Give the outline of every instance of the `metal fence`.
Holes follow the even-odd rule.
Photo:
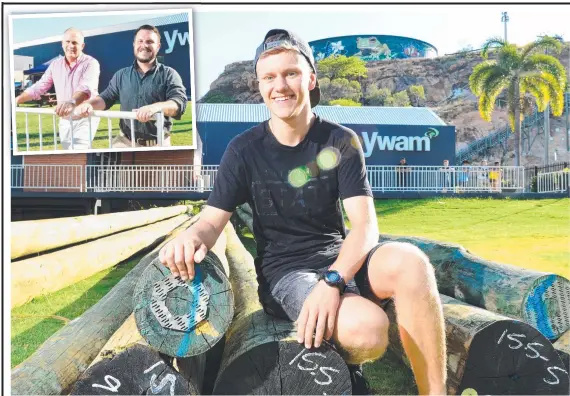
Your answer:
[[[570,172],[567,170],[562,170],[558,171],[542,173],[537,175],[537,191],[540,193],[546,193],[559,192],[563,193],[569,191],[570,181]]]
[[[464,166],[455,166],[446,168],[441,166],[366,166],[368,178],[373,191],[416,191],[447,192],[522,192],[524,188],[524,167]]]
[[[569,168],[569,163],[565,162],[560,162],[541,166],[533,166],[525,168],[525,192],[538,192],[538,175],[546,173],[557,172],[562,171]]]
[[[16,113],[24,113],[24,123],[26,147],[26,151],[31,152],[35,151],[30,149],[30,133],[38,133],[39,141],[39,150],[43,152],[44,146],[44,132],[42,126],[42,115],[46,115],[51,116],[51,121],[46,134],[53,135],[53,150],[57,150],[59,140],[57,116],[54,109],[49,109],[22,107],[16,107]],[[93,140],[97,131],[92,130],[92,117],[107,118],[107,126],[108,148],[113,148],[113,138],[112,133],[113,129],[112,122],[113,119],[119,119],[130,120],[131,140],[131,147],[136,147],[137,138],[135,126],[136,113],[127,111],[94,111],[92,116],[88,116],[88,128],[89,132],[88,137],[88,149],[91,149]],[[153,115],[152,120],[156,121],[157,131],[157,146],[162,146],[164,139],[164,114],[160,112]],[[71,134],[70,149],[74,150],[74,136],[77,122],[82,119],[72,115],[64,120],[69,120]],[[37,131],[31,129],[36,129],[30,126],[30,115],[37,115]],[[18,129],[16,126],[16,136],[18,137]]]
[[[218,165],[74,165],[12,165],[12,188],[51,190],[56,189],[74,189],[83,192],[131,192],[142,191],[161,192],[188,191],[201,192],[210,191],[214,186]],[[372,190],[381,192],[398,191],[423,191],[448,193],[475,192],[522,192],[524,188],[524,167],[467,166],[448,167],[434,166],[367,166],[367,173]]]
[[[210,191],[213,186],[218,166],[168,165],[86,165],[86,190],[96,192],[109,192],[114,191],[119,192],[142,191],[166,192],[177,191],[195,191],[199,192]]]
[[[84,186],[83,165],[45,165],[27,164],[25,165],[11,165],[11,188],[24,189],[31,191],[36,191],[65,190],[71,192],[80,192],[84,191]]]

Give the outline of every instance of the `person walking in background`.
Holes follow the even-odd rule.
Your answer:
[[[442,193],[446,193],[449,187],[452,191],[454,184],[453,182],[455,174],[455,170],[453,167],[449,167],[449,160],[443,160],[443,167],[439,169],[440,175],[440,184]]]
[[[462,163],[459,173],[458,178],[458,187],[457,192],[464,192],[468,189],[471,170],[470,164],[468,160],[463,160]]]
[[[108,87],[100,94],[79,106],[76,112],[84,117],[90,114],[95,110],[107,110],[119,100],[121,111],[136,111],[136,119],[134,123],[136,143],[135,147],[156,146],[158,141],[156,122],[150,122],[154,115],[160,112],[164,113],[164,127],[165,135],[161,146],[170,146],[170,131],[172,127],[171,117],[180,120],[187,106],[187,99],[186,90],[178,73],[172,68],[159,63],[157,59],[161,38],[160,33],[156,27],[149,25],[142,25],[136,30],[133,45],[135,60],[132,65],[116,72],[109,83]],[[112,143],[112,147],[132,147],[132,133],[129,121],[120,120],[121,135],[115,138]]]
[[[65,56],[59,58],[52,61],[43,75],[38,81],[15,98],[16,105],[34,100],[38,100],[53,87],[55,88],[57,103],[55,114],[59,116],[59,139],[64,150],[72,149],[72,134],[73,136],[73,149],[87,149],[94,138],[99,124],[99,118],[91,117],[91,126],[88,119],[77,119],[70,122],[69,118],[76,106],[97,95],[98,89],[100,70],[99,62],[94,58],[84,53],[85,44],[82,32],[72,27],[65,30],[62,40],[62,46]],[[88,138],[91,132],[91,140]]]
[[[501,190],[501,174],[500,163],[499,161],[495,161],[494,166],[489,168],[489,182],[491,187],[490,191],[495,192],[500,192]]]
[[[483,190],[488,190],[489,188],[489,170],[488,163],[486,159],[483,159],[480,166],[477,170],[477,183],[478,189]]]
[[[411,169],[409,166],[405,157],[402,157],[399,162],[399,164],[396,168],[396,182],[398,189],[404,190],[408,186],[409,176]]]

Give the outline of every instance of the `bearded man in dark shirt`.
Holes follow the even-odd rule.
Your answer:
[[[275,29],[268,32],[256,53],[254,64],[261,95],[271,114],[271,118],[235,137],[229,144],[221,161],[213,190],[198,222],[160,250],[160,260],[184,280],[194,278],[194,263],[199,263],[216,241],[237,205],[249,203],[253,211],[253,225],[257,246],[256,268],[259,286],[259,298],[267,313],[297,322],[297,340],[308,348],[320,346],[324,339],[332,339],[349,365],[377,359],[385,352],[388,342],[388,318],[381,305],[387,300],[394,297],[402,341],[412,366],[420,394],[445,394],[445,339],[442,310],[433,269],[427,257],[414,245],[391,242],[378,242],[379,235],[372,193],[367,179],[362,148],[356,134],[349,129],[316,116],[311,109],[319,102],[320,94],[313,55],[307,43],[289,31]],[[341,200],[353,228],[347,236],[340,204]]]

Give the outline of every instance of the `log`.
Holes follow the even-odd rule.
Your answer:
[[[236,310],[233,322],[226,335],[226,342],[218,376],[214,386],[213,394],[350,394],[352,389],[347,366],[338,353],[329,344],[323,344],[320,348],[308,350],[295,340],[295,329],[293,323],[266,315],[258,301],[256,275],[252,257],[241,243],[230,223],[225,230],[228,234],[226,252],[232,275],[230,279],[234,293]]]
[[[158,251],[165,242],[148,254],[101,299],[81,316],[67,324],[43,343],[41,347],[22,363],[14,368],[11,373],[11,393],[24,395],[37,394],[51,395],[68,392],[77,379],[94,359],[111,336],[132,312],[132,297],[135,284],[146,267],[158,256]],[[179,232],[185,229],[194,221],[196,217],[183,224],[171,233],[171,238]]]
[[[134,344],[110,358],[102,360],[87,370],[84,375],[74,386],[71,395],[107,395],[112,394],[125,395],[148,394],[179,395],[199,395],[199,390],[193,382],[186,379],[172,367],[170,359],[161,355],[156,351],[147,346]]]
[[[568,394],[569,388],[568,374],[549,340],[530,325],[459,301],[444,295],[440,295],[444,312],[447,350],[447,394],[519,394]],[[386,308],[390,321],[390,348],[400,357],[405,356],[398,333],[398,328],[393,301]],[[403,359],[405,363],[409,365],[408,359]]]
[[[113,266],[127,259],[142,250],[155,245],[171,231],[189,218],[187,213],[146,226],[123,232],[43,255],[11,263],[11,308],[17,307],[30,301],[35,297],[57,291]]]
[[[14,222],[11,223],[11,259],[16,258],[96,238],[137,227],[146,225],[188,212],[188,208],[185,204],[171,207],[98,215]]]
[[[566,331],[553,345],[555,349],[559,355],[565,365],[566,369],[570,372],[570,330]]]
[[[133,303],[136,322],[142,336],[150,346],[165,354],[174,357],[187,357],[202,354],[208,350],[222,338],[229,326],[234,313],[233,296],[224,266],[218,255],[227,263],[224,252],[226,235],[222,233],[216,244],[201,263],[195,267],[195,278],[191,283],[183,282],[180,277],[173,277],[169,269],[156,260],[145,270],[135,289]]]
[[[380,240],[390,240],[411,243],[420,248],[429,258],[435,270],[439,292],[478,307],[520,320],[532,325],[550,340],[555,340],[570,328],[570,280],[556,274],[524,269],[512,265],[496,263],[473,255],[460,245],[435,241],[417,237],[381,235]]]
[[[243,205],[236,208],[236,212],[239,218],[247,227],[252,234],[253,234],[253,218],[251,213],[246,210],[242,209],[246,204]],[[249,207],[249,205],[246,206]]]

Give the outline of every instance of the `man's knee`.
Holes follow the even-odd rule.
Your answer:
[[[425,253],[413,244],[402,242],[390,242],[379,248],[371,257],[369,270],[371,281],[376,277],[381,277],[383,283],[387,283],[393,285],[394,291],[398,290],[413,293],[435,285],[435,276],[433,267]]]
[[[384,354],[388,345],[388,333],[389,321],[387,316],[383,310],[374,303],[359,296],[347,296],[343,300],[350,303],[341,305],[334,335],[335,339],[339,345],[344,358],[349,364],[358,364],[376,360]]]

